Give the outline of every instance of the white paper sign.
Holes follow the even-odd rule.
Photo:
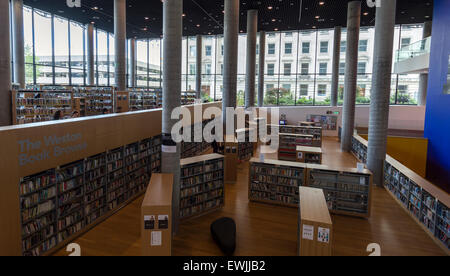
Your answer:
[[[156,231],[151,233],[151,246],[161,246],[162,244],[162,232],[160,231]]]
[[[318,241],[324,243],[329,243],[330,236],[330,229],[326,228],[319,227],[318,230]]]
[[[357,167],[358,172],[362,173],[364,171],[365,165],[364,163],[359,163],[358,162]]]
[[[302,238],[306,240],[314,240],[314,226],[308,225],[303,225],[303,229]]]

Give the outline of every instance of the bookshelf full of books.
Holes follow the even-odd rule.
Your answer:
[[[299,187],[305,186],[306,176],[306,164],[287,162],[275,160],[266,160],[263,162],[256,158],[250,160],[249,195],[249,199],[250,201],[282,205],[296,208],[299,203]]]
[[[114,113],[114,89],[111,87],[83,87],[78,89],[84,90],[86,94],[87,110],[87,116],[92,116],[99,115],[103,114],[103,111],[106,110],[110,113]]]
[[[184,159],[181,160],[181,179],[180,183],[181,187],[180,194],[180,219],[186,219],[196,217],[215,210],[224,206],[225,201],[224,190],[224,155],[210,154]]]
[[[144,192],[152,174],[161,171],[161,137],[157,136],[112,150],[21,179],[19,184],[22,232],[22,254],[28,256],[38,256],[43,255],[56,247],[65,243],[82,231],[109,215],[128,202]]]
[[[338,126],[338,116],[334,115],[307,115],[307,121],[309,122],[313,122],[315,127],[320,127],[324,130],[331,131],[336,131]]]
[[[298,134],[307,135],[312,135],[313,137],[312,146],[315,147],[322,147],[323,131],[321,127],[305,126],[282,125],[279,126],[277,125],[268,125],[268,133],[271,133],[272,129],[278,129],[278,133]]]
[[[191,105],[195,103],[196,96],[196,92],[194,91],[185,91],[181,93],[181,101],[182,105]]]
[[[253,157],[255,148],[255,143],[251,142],[252,137],[253,138],[257,139],[256,134],[256,129],[252,129],[246,128],[244,129],[240,129],[236,130],[236,135],[238,142],[238,159],[241,161],[245,161],[250,159]]]
[[[333,213],[354,216],[365,217],[369,217],[370,213],[372,177],[372,173],[367,170],[359,171],[356,169],[349,169],[341,170],[333,169],[327,166],[308,164],[307,182],[309,187],[323,189],[325,194],[329,210]]]
[[[130,110],[148,110],[152,109],[159,108],[157,91],[155,90],[139,89],[134,89],[129,93],[130,97],[129,96],[130,104]]]
[[[70,90],[18,90],[12,92],[13,102],[13,124],[22,124],[47,121],[53,120],[53,117],[56,111],[61,111],[61,119],[70,118],[72,110],[72,95]]]
[[[206,142],[203,138],[201,142],[195,142],[194,136],[195,132],[196,129],[203,134],[203,130],[208,123],[212,121],[210,120],[206,120],[201,123],[197,123],[191,126],[191,142],[187,142],[183,141],[181,144],[181,158],[184,159],[196,156],[201,154],[205,152],[211,148],[211,144]]]
[[[279,144],[278,159],[286,161],[297,161],[297,153],[296,151],[298,146],[306,146],[311,147],[313,142],[313,136],[311,135],[296,134],[288,133],[279,133]]]
[[[450,199],[447,192],[443,191],[419,176],[391,157],[387,156],[384,167],[384,186],[400,204],[430,236],[434,238],[441,247],[449,254],[450,246],[449,238],[450,236],[450,216],[449,207]]]
[[[266,160],[262,161],[256,157],[250,160],[249,187],[249,198],[251,201],[283,205],[296,208],[299,200],[298,193],[299,187],[306,186],[313,188],[323,189],[326,197],[328,207],[331,213],[362,217],[370,217],[372,175],[370,171],[366,170],[359,172],[355,169],[344,169],[336,170],[327,166],[284,161],[274,160]]]
[[[352,138],[352,154],[361,162],[365,164],[367,163],[367,159],[368,145],[367,141],[358,135],[354,135]]]

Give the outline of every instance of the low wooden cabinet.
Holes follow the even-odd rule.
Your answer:
[[[332,256],[333,232],[333,225],[322,188],[318,189],[306,187],[300,187],[299,190],[300,199],[299,206],[298,252],[298,256]]]
[[[143,201],[141,209],[141,230],[142,256],[172,256],[172,203],[173,181],[173,174],[154,174],[152,177]]]
[[[296,153],[297,151],[297,162],[313,164],[322,164],[322,159],[323,153],[322,149],[317,147],[313,147],[297,146]]]

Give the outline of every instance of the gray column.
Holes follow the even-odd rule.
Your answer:
[[[376,9],[376,16],[373,74],[372,80],[371,101],[369,126],[368,157],[367,166],[373,173],[373,181],[375,185],[383,185],[383,180],[384,162],[386,154],[387,135],[389,115],[389,110],[391,86],[391,78],[393,55],[393,45],[395,24],[396,6],[396,0],[381,0],[381,7]]]
[[[231,107],[236,108],[237,78],[238,45],[239,21],[239,0],[224,0],[224,61],[223,84],[223,114],[222,118],[225,125],[226,123],[226,107]]]
[[[264,31],[260,31],[259,38],[259,62],[258,83],[258,106],[263,108],[264,104],[264,91],[265,71],[265,54],[266,38],[266,34]]]
[[[421,73],[419,77],[419,82],[418,101],[418,105],[421,106],[426,106],[427,95],[428,83],[428,73]],[[424,39],[431,36],[432,34],[432,21],[426,21],[428,22],[424,22],[423,29],[423,39]],[[425,42],[423,45],[425,46]]]
[[[248,10],[247,15],[247,43],[246,66],[246,71],[245,108],[255,107],[255,95],[256,83],[255,85],[256,77],[256,43],[257,39],[258,19],[258,10]]]
[[[115,53],[115,74],[116,84],[118,91],[126,91],[126,0],[114,0],[114,23]]]
[[[331,105],[333,106],[337,106],[338,104],[338,100],[339,78],[339,72],[340,58],[341,36],[341,27],[337,25],[334,29],[334,44],[332,72],[332,76],[331,97]]]
[[[13,12],[12,10],[13,21],[12,19],[13,44],[14,66],[14,71],[15,83],[19,84],[21,88],[25,88],[25,70],[24,37],[23,9],[23,0],[11,0]]]
[[[129,46],[130,55],[129,68],[129,86],[133,88],[136,87],[136,39],[132,38],[134,39],[130,39]]]
[[[348,3],[347,38],[346,65],[345,75],[344,96],[343,119],[343,127],[342,132],[341,147],[343,151],[350,152],[352,147],[352,138],[354,130],[355,116],[355,104],[356,96],[357,74],[358,52],[360,27],[361,7],[361,1],[353,1]]]
[[[201,99],[202,95],[201,96],[202,88],[202,40],[202,36],[197,34],[196,39],[196,97],[197,99]]]
[[[427,99],[428,81],[428,73],[421,73],[419,76],[419,82],[418,101],[418,106],[426,106]]]
[[[432,34],[432,21],[426,21],[425,23],[424,21],[423,28],[423,39],[424,39],[431,36]]]
[[[181,0],[165,0],[163,3],[163,80],[163,98],[162,121],[162,134],[170,141],[170,136],[174,125],[178,120],[171,120],[171,114],[174,108],[181,106],[181,79],[182,57],[182,19],[183,5]],[[162,150],[162,173],[174,174],[173,195],[173,229],[174,233],[178,233],[179,220],[180,184],[180,144],[177,144],[175,153],[168,150]]]
[[[86,27],[86,44],[87,66],[87,85],[95,85],[95,75],[94,48],[94,25],[89,23]]]
[[[2,38],[0,41],[0,126],[7,126],[12,124],[11,92],[11,65],[10,42],[10,18],[9,1],[0,1],[0,37]]]

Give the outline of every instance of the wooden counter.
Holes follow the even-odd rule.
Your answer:
[[[322,164],[322,160],[323,152],[321,148],[315,147],[297,146],[296,150],[297,154],[297,162],[305,163]]]
[[[141,207],[141,236],[142,256],[172,256],[172,204],[173,182],[173,174],[153,174]]]
[[[299,256],[332,256],[333,226],[330,214],[328,209],[323,190],[306,187],[300,187],[299,220],[299,238],[298,247]]]

